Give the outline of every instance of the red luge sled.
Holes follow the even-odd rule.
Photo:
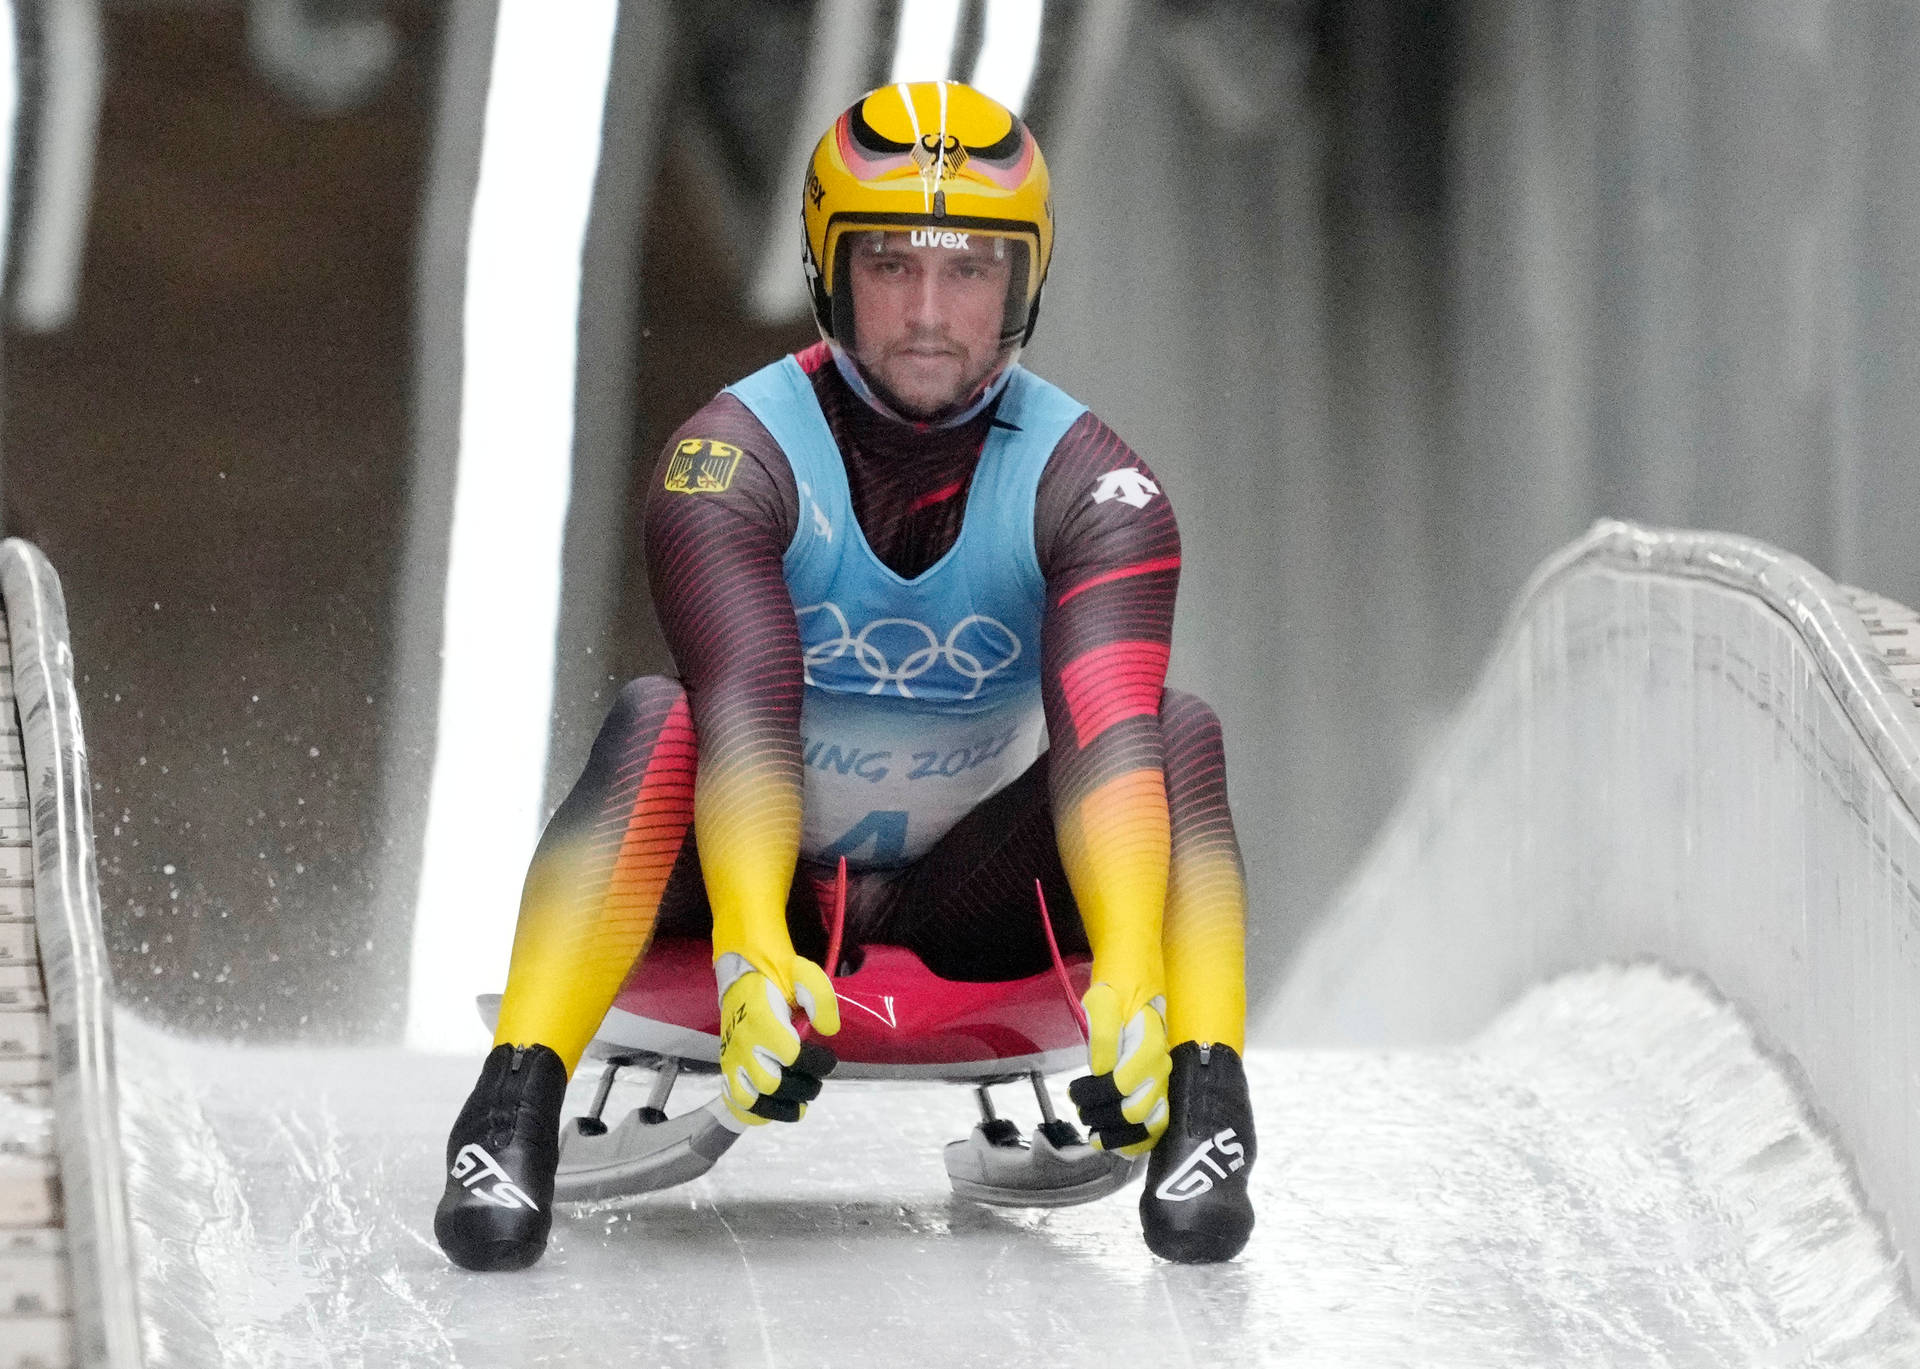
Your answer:
[[[1089,983],[1086,957],[1061,958],[1041,896],[1040,911],[1054,963],[1049,971],[1017,980],[977,983],[942,979],[906,948],[877,945],[841,950],[846,883],[843,861],[830,920],[827,965],[841,971],[831,977],[840,1009],[840,1031],[821,1041],[839,1058],[830,1087],[844,1080],[940,1080],[974,1086],[983,1119],[967,1138],[947,1145],[944,1159],[955,1193],[977,1201],[1011,1206],[1058,1206],[1090,1201],[1124,1187],[1137,1168],[1135,1161],[1093,1149],[1053,1109],[1044,1076],[1086,1065],[1085,1025],[1078,1001]],[[665,1109],[679,1075],[717,1071],[721,1023],[709,942],[674,938],[656,942],[619,992],[587,1053],[606,1069],[588,1110],[564,1122],[556,1198],[575,1201],[615,1197],[674,1186],[706,1172],[744,1131],[719,1098],[674,1118]],[[991,1085],[1030,1081],[1043,1119],[1030,1138],[993,1110]],[[601,1118],[621,1069],[650,1068],[655,1078],[647,1103],[610,1128]],[[483,1017],[497,1016],[498,997],[481,999]]]

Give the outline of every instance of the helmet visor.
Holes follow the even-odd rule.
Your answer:
[[[1031,266],[1034,255],[1031,231],[983,230],[951,221],[937,226],[883,226],[839,225],[831,236],[833,337],[858,357],[864,342],[928,331],[949,337],[969,350],[985,347],[996,352],[1018,347],[1025,333],[1032,293]]]

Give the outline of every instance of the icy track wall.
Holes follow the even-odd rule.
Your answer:
[[[1604,522],[1541,569],[1521,599],[1474,693],[1323,922],[1295,960],[1262,1026],[1270,1043],[1399,1045],[1466,1038],[1538,981],[1596,963],[1652,959],[1703,977],[1740,1009],[1766,1043],[1799,1063],[1809,1100],[1854,1161],[1869,1206],[1885,1215],[1897,1249],[1920,1254],[1920,731],[1903,642],[1920,643],[1910,612],[1836,585],[1804,562],[1747,539]]]
[[[21,1365],[39,1369],[132,1369],[140,1363],[139,1324],[119,1134],[110,1020],[112,989],[100,927],[88,782],[64,603],[56,576],[40,551],[14,538],[0,544],[0,583],[10,660],[0,663],[0,804],[8,813],[0,829],[0,1369]]]

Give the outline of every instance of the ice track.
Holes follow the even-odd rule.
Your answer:
[[[1249,1250],[1229,1267],[1179,1268],[1153,1259],[1139,1242],[1134,1190],[1087,1208],[1015,1215],[950,1198],[938,1150],[972,1122],[968,1096],[952,1086],[835,1086],[799,1127],[750,1135],[710,1176],[680,1191],[563,1211],[547,1260],[526,1274],[477,1276],[449,1267],[430,1237],[446,1130],[478,1062],[395,1052],[245,1050],[187,1043],[121,1018],[123,1119],[149,1364],[182,1366],[804,1365],[1008,1363],[1321,1366],[1920,1365],[1920,1331],[1878,1229],[1862,1215],[1843,1164],[1732,1011],[1690,981],[1644,966],[1587,972],[1536,990],[1467,1047],[1424,1052],[1256,1052],[1252,1061],[1262,1145],[1254,1186],[1261,1221]]]
[[[623,1203],[563,1210],[547,1260],[525,1274],[477,1276],[450,1267],[429,1235],[447,1129],[479,1061],[390,1050],[261,1049],[189,1042],[114,1007],[101,944],[70,651],[51,569],[18,542],[0,545],[19,733],[0,735],[0,894],[0,1369],[163,1366],[840,1365],[1722,1366],[1920,1366],[1920,1322],[1901,1255],[1920,1233],[1920,614],[1834,583],[1796,559],[1738,538],[1604,524],[1542,567],[1465,704],[1353,878],[1300,946],[1266,1008],[1249,1062],[1260,1129],[1254,1242],[1229,1266],[1184,1269],[1155,1260],[1139,1240],[1133,1192],[1084,1208],[1016,1214],[951,1198],[939,1153],[975,1116],[960,1088],[832,1084],[803,1125],[751,1134],[695,1185]]]

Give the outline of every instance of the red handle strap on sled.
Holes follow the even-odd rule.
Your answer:
[[[1037,878],[1035,882],[1041,920],[1056,978],[1084,1039],[1090,1039],[1090,1026],[1083,1006],[1076,994],[1059,948],[1047,906],[1041,881]]]
[[[833,902],[828,929],[828,946],[822,967],[831,985],[835,977],[842,949],[848,884],[846,859],[841,855],[837,867]],[[803,1042],[814,1039],[811,1024],[805,1013],[796,1009],[793,1015],[794,1025]]]
[[[846,859],[844,855],[839,858],[836,875],[835,894],[831,919],[828,929],[828,943],[825,961],[823,967],[830,981],[836,974],[842,948],[848,884]]]

